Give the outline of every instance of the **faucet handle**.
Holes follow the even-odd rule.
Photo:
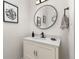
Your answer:
[[[44,35],[44,32],[42,32],[41,35]]]

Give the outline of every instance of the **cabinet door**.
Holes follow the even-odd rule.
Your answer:
[[[37,52],[37,59],[55,59],[55,48],[50,49],[42,47],[38,47]]]
[[[24,59],[35,59],[35,47],[27,42],[28,41],[24,41],[23,49]]]

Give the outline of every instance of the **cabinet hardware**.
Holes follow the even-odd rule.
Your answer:
[[[37,50],[36,52],[36,56],[38,56]]]
[[[34,57],[36,54],[35,49],[34,51]]]

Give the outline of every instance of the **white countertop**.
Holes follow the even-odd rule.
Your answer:
[[[56,41],[52,40],[49,38],[42,38],[30,37],[25,37],[24,40],[34,41],[40,43],[51,45],[59,47],[60,45],[60,38],[56,38],[55,37]]]

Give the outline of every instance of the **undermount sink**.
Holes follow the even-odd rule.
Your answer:
[[[60,39],[58,38],[54,38],[57,40],[51,40],[51,38],[46,38],[34,37],[26,37],[23,39],[30,41],[37,42],[38,43],[51,45],[59,47],[60,45]]]

